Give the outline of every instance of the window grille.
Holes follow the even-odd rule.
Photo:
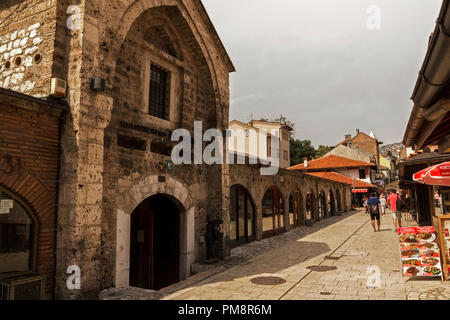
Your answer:
[[[168,119],[169,99],[169,82],[170,76],[169,72],[158,66],[154,64],[151,65],[150,80],[149,105],[149,111],[150,115],[164,119]]]

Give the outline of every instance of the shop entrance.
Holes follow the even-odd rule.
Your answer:
[[[284,205],[283,198],[279,189],[273,186],[266,192],[262,201],[262,214],[263,234],[263,238],[270,237],[281,233],[285,231],[284,220]]]
[[[130,286],[156,290],[166,287],[179,281],[180,277],[180,209],[176,202],[168,195],[161,194],[157,194],[146,199],[134,210],[131,216],[130,261]]]
[[[230,190],[230,239],[233,247],[256,240],[255,239],[255,225],[256,227],[255,219],[256,215],[255,207],[250,194],[247,189],[240,185],[233,185]]]

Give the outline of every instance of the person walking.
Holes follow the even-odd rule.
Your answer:
[[[385,213],[386,205],[386,199],[384,194],[381,194],[380,198],[381,212],[384,216]]]
[[[400,196],[394,192],[391,192],[391,193],[387,200],[389,208],[392,214],[392,216],[394,227],[394,231],[397,232],[397,225],[400,229],[402,227],[401,222],[402,217],[402,213],[401,212],[402,208],[400,207],[402,202]]]
[[[363,202],[363,207],[365,208],[365,212],[366,214],[369,213],[369,212],[367,204],[368,198],[365,196],[364,195]]]
[[[377,220],[377,222],[378,232],[381,232],[380,227],[381,223],[380,212],[382,216],[384,213],[382,210],[381,203],[376,194],[376,193],[373,192],[367,202],[367,206],[370,214],[371,222],[374,232],[377,232],[377,230],[375,224],[375,220]]]

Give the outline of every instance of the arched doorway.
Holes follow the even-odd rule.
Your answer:
[[[304,224],[303,211],[303,202],[301,193],[298,189],[294,189],[291,193],[289,197],[289,223],[292,229],[293,228],[299,227]]]
[[[315,210],[315,196],[313,191],[311,190],[309,190],[306,195],[305,203],[306,207],[306,218],[312,220],[318,220]]]
[[[341,213],[343,212],[342,205],[342,199],[340,193],[338,189],[336,189],[337,211],[337,212]]]
[[[329,195],[329,200],[328,204],[329,206],[329,215],[330,217],[335,215],[336,213],[336,204],[334,194],[332,190],[330,188]]]
[[[269,237],[283,232],[285,231],[284,222],[284,204],[282,196],[280,190],[276,187],[273,186],[268,189],[265,194],[262,201],[262,216],[263,234],[263,238]]]
[[[327,203],[325,193],[322,189],[319,193],[319,201],[318,205],[319,209],[319,220],[321,220],[327,217]]]
[[[38,227],[38,220],[24,201],[16,196],[8,190],[0,186],[0,198],[2,202],[2,206],[0,209],[0,273],[30,271],[36,271],[36,266]]]
[[[244,243],[247,243],[255,240],[255,228],[256,224],[255,221],[256,213],[255,206],[250,194],[247,189],[240,185],[233,185],[230,190],[230,236],[231,246],[234,247]]]
[[[180,222],[181,206],[173,197],[163,194],[156,194],[143,201],[133,212],[131,216],[130,249],[130,285],[136,287],[158,290],[180,281]]]

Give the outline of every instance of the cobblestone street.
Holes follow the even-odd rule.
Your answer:
[[[373,233],[368,216],[361,212],[352,212],[339,217],[334,217],[321,222],[312,227],[303,227],[282,235],[247,245],[232,251],[232,256],[207,270],[168,288],[155,292],[137,289],[111,289],[102,294],[103,299],[134,299],[239,300],[258,299],[267,300],[286,299],[290,300],[333,299],[337,300],[346,299],[370,300],[375,299],[401,300],[414,299],[450,299],[450,285],[442,283],[440,279],[417,280],[401,277],[399,247],[390,215],[385,215],[382,219],[381,232]],[[381,273],[381,284],[376,289],[368,287],[369,266],[378,266]],[[406,221],[407,226],[414,225],[414,221]]]

